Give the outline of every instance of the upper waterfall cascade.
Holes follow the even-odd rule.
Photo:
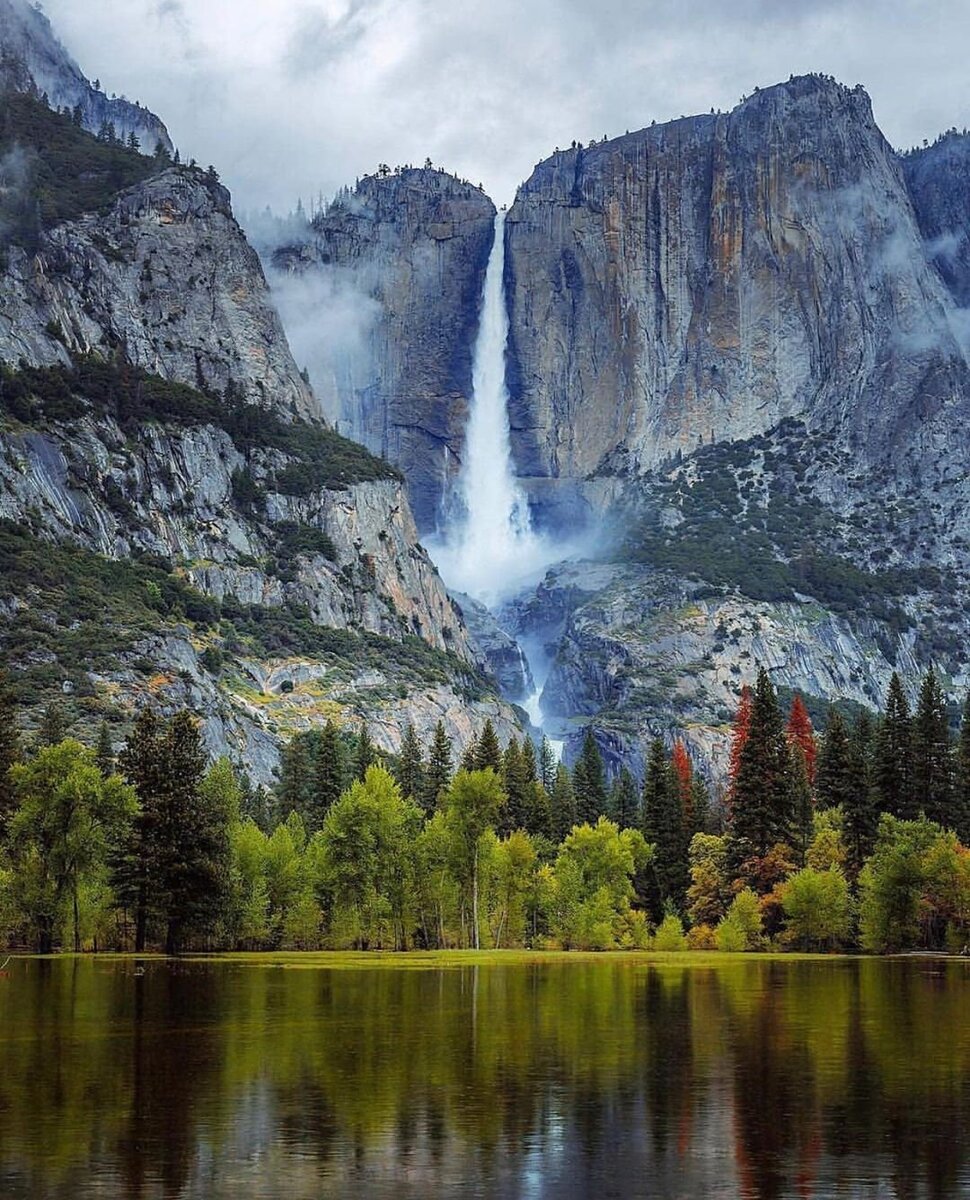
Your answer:
[[[509,329],[504,287],[505,244],[504,211],[496,215],[494,237],[486,271],[479,328],[473,354],[473,393],[462,464],[451,506],[452,521],[432,551],[444,581],[454,590],[463,591],[491,608],[539,577],[545,567],[563,554],[532,529],[527,498],[514,476],[510,447],[505,355]]]

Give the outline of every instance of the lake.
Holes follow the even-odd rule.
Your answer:
[[[659,959],[616,956],[440,966],[422,960],[306,959],[146,960],[142,975],[129,959],[13,959],[0,983],[0,1196],[8,1197],[196,1197],[212,1200],[245,1197],[636,1197],[946,1197],[970,1194],[970,963],[952,960],[782,959],[678,955]]]

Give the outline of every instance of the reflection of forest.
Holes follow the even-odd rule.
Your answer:
[[[428,970],[303,970],[225,963],[151,964],[140,979],[127,961],[16,962],[0,985],[0,1190],[5,1195],[232,1196],[244,1186],[290,1197],[339,1194],[353,1184],[362,1194],[408,1196],[473,1185],[489,1194],[549,1194],[599,1195],[604,1180],[630,1183],[623,1193],[759,1197],[843,1193],[857,1180],[880,1181],[897,1196],[951,1197],[969,1186],[965,1133],[970,1119],[970,1033],[964,1020],[970,977],[963,962],[733,960],[718,965],[646,965],[612,957],[603,961]]]

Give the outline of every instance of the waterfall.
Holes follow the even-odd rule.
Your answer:
[[[453,590],[463,591],[491,607],[539,577],[543,569],[558,556],[532,529],[527,498],[519,487],[512,468],[505,369],[505,355],[509,328],[504,289],[505,240],[504,233],[505,212],[499,212],[495,218],[494,238],[486,270],[479,328],[473,354],[473,393],[457,494],[450,499],[453,517],[443,539],[430,548],[445,581]]]

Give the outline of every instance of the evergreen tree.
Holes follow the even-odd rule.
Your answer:
[[[653,872],[656,880],[656,893],[649,897],[653,920],[659,921],[670,903],[679,910],[683,909],[689,880],[687,854],[688,840],[685,827],[680,785],[667,758],[663,742],[654,738],[648,755],[642,799],[643,833],[646,841],[654,846]]]
[[[424,763],[421,748],[412,723],[409,722],[405,729],[395,774],[402,796],[422,807],[424,798]]]
[[[622,768],[613,785],[610,805],[614,820],[621,830],[627,828],[638,828],[641,824],[640,803],[635,779],[627,768]]]
[[[358,736],[354,759],[354,777],[363,783],[367,770],[375,762],[377,755],[366,723],[362,723]]]
[[[443,723],[440,719],[436,725],[428,758],[428,762],[424,780],[423,808],[426,813],[431,814],[437,809],[439,796],[450,784],[452,773],[452,745],[445,731]]]
[[[166,766],[161,749],[163,727],[154,710],[146,705],[140,711],[119,758],[120,770],[135,792],[139,805],[139,811],[131,823],[127,835],[111,863],[112,887],[123,906],[133,913],[135,924],[135,951],[139,953],[145,950],[150,912],[149,880],[159,854],[159,827],[161,823],[161,797],[164,791]]]
[[[558,763],[556,771],[556,775],[550,799],[552,834],[553,839],[558,845],[563,842],[578,821],[576,798],[570,771],[563,763]]]
[[[541,782],[547,794],[551,796],[555,785],[558,765],[556,757],[548,738],[543,735],[540,751],[540,759],[539,766]]]
[[[466,747],[459,761],[458,770],[468,773],[476,770],[479,740],[473,737]]]
[[[788,748],[774,687],[765,669],[760,668],[752,697],[748,729],[738,756],[738,766],[733,788],[730,854],[732,865],[737,868],[750,857],[764,858],[775,845],[787,842],[791,832],[793,799]]]
[[[790,742],[799,746],[804,759],[804,768],[809,787],[814,787],[816,771],[817,746],[810,717],[801,696],[796,693],[792,703],[786,727],[786,734]]]
[[[225,811],[201,788],[206,762],[196,721],[188,712],[180,712],[164,725],[147,706],[140,714],[119,762],[138,798],[141,809],[133,821],[121,855],[114,864],[113,881],[117,895],[136,912],[136,952],[145,948],[149,919],[156,919],[164,930],[165,952],[177,953],[187,931],[204,932],[218,914],[228,876],[229,845]]]
[[[801,742],[791,738],[788,745],[792,786],[793,810],[792,845],[799,863],[803,863],[813,835],[814,799],[809,777],[808,763]]]
[[[531,739],[527,735],[523,740],[521,746],[522,769],[524,776],[529,783],[536,783],[539,777],[535,746]]]
[[[5,672],[0,671],[0,837],[4,834],[9,820],[16,808],[17,802],[14,782],[10,774],[10,769],[21,760],[21,751],[20,738],[17,726],[14,698]]]
[[[691,805],[693,816],[695,832],[708,833],[713,832],[712,826],[713,822],[709,790],[703,777],[695,772],[691,783],[692,797]]]
[[[45,709],[37,734],[37,741],[40,746],[54,746],[64,740],[68,732],[68,726],[64,709],[62,705],[56,701],[50,703]]]
[[[953,824],[959,839],[964,846],[970,846],[970,693],[964,703],[956,756],[954,800],[954,817]]]
[[[874,757],[874,776],[879,807],[880,811],[889,813],[902,819],[914,819],[917,814],[912,785],[912,723],[909,708],[898,676],[894,671],[889,685],[885,711],[876,735]]]
[[[533,804],[532,790],[518,740],[513,737],[509,742],[503,757],[501,776],[507,800],[501,811],[501,822],[499,832],[503,837],[517,829],[526,829]]]
[[[729,820],[733,810],[735,798],[735,785],[741,765],[741,756],[748,737],[752,713],[753,695],[750,685],[745,684],[742,689],[733,725],[728,778],[727,805]]]
[[[201,785],[206,771],[206,756],[202,745],[198,723],[190,713],[183,710],[170,719],[163,746],[163,755],[166,771],[166,786],[163,794],[156,840],[158,874],[149,877],[155,886],[155,905],[164,923],[166,953],[173,954],[180,950],[185,931],[205,932],[218,915],[228,876],[229,846],[226,814],[217,798],[208,796]]]
[[[874,848],[878,829],[879,814],[873,776],[873,723],[868,711],[863,710],[857,718],[851,735],[849,766],[850,782],[843,804],[843,838],[846,849],[847,876],[854,882]]]
[[[912,750],[914,799],[916,808],[936,823],[949,828],[953,828],[954,765],[945,694],[934,671],[930,668],[923,680],[913,726]]]
[[[336,724],[329,718],[321,731],[315,757],[308,765],[313,773],[311,790],[312,802],[307,806],[292,810],[303,816],[309,830],[314,832],[322,828],[326,815],[337,801],[349,783],[345,760],[345,753]]]
[[[577,816],[579,821],[595,825],[599,816],[605,814],[608,806],[608,798],[605,781],[603,760],[591,728],[587,730],[582,749],[573,771],[573,783],[576,799]]]
[[[816,791],[820,808],[842,806],[843,810],[849,801],[853,783],[850,761],[850,738],[844,722],[837,709],[830,707],[817,765]]]
[[[108,778],[116,771],[116,761],[110,732],[106,721],[102,721],[99,727],[98,740],[95,755],[96,764],[104,777]]]
[[[503,772],[502,754],[494,727],[490,718],[485,723],[475,751],[475,770],[483,770],[492,769],[500,780]]]
[[[295,734],[284,747],[281,758],[277,796],[280,820],[284,821],[293,812],[303,815],[314,811],[317,805],[314,793],[316,783],[314,762],[310,750],[308,739],[305,734]]]

